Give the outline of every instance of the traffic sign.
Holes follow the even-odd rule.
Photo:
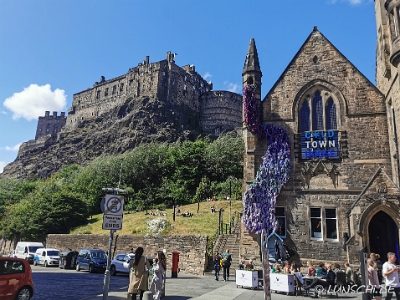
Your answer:
[[[120,195],[107,195],[105,196],[104,207],[104,214],[107,215],[117,215],[121,216],[123,215],[124,197]]]
[[[123,216],[110,215],[104,214],[103,217],[103,224],[102,229],[107,230],[121,230],[122,228],[122,224]]]

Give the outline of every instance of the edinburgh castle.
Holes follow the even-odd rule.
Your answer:
[[[136,67],[130,68],[126,74],[106,80],[102,75],[99,82],[95,82],[92,88],[74,94],[72,104],[65,119],[63,112],[59,117],[55,111],[52,116],[47,111],[45,116],[39,118],[36,138],[22,144],[16,160],[5,167],[1,177],[24,177],[32,175],[45,178],[57,171],[63,166],[73,163],[83,163],[103,154],[113,155],[127,151],[144,142],[173,142],[179,140],[193,140],[200,136],[211,136],[216,137],[221,133],[234,131],[242,126],[242,96],[228,91],[213,91],[212,83],[205,80],[195,70],[195,65],[179,66],[175,64],[173,53],[167,52],[166,59],[152,64],[148,56]]]

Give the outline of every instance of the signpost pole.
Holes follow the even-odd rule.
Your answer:
[[[109,194],[104,198],[104,202],[102,202],[101,207],[104,213],[103,222],[103,229],[107,229],[110,228],[110,235],[108,249],[107,262],[107,266],[104,275],[103,296],[102,300],[108,300],[108,295],[110,280],[110,269],[112,249],[113,237],[114,231],[122,229],[123,205],[124,201],[122,196],[110,196],[110,191],[112,195],[117,195],[117,193],[126,193],[126,191],[118,188],[103,188],[102,190]]]
[[[111,259],[110,257],[112,249],[113,235],[113,230],[110,230],[110,234],[108,251],[107,260],[107,266],[106,270],[104,274],[104,278],[103,295],[103,300],[108,300],[108,295],[110,280],[110,267]]]

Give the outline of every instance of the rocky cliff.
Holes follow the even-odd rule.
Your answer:
[[[138,99],[127,98],[123,105],[117,107],[97,117],[83,122],[74,131],[62,132],[56,135],[49,135],[22,144],[17,157],[15,161],[7,165],[0,178],[13,177],[21,178],[35,176],[42,178],[46,178],[64,166],[76,163],[82,165],[103,154],[114,155],[130,150],[141,143],[145,143],[153,141],[162,142],[173,142],[179,140],[194,140],[201,132],[199,121],[199,112],[182,103],[171,103],[150,97],[142,97]]]

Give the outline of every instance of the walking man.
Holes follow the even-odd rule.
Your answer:
[[[229,281],[229,269],[231,264],[232,258],[230,252],[229,254],[229,249],[225,249],[227,250],[221,255],[222,260],[223,274],[224,281]],[[400,300],[399,298],[398,300]]]
[[[396,260],[396,255],[392,252],[388,252],[387,255],[388,261],[384,263],[382,269],[382,273],[386,280],[385,281],[386,288],[387,294],[385,300],[391,300],[392,296],[392,292],[394,292],[397,300],[400,300],[400,286],[399,277],[398,273],[400,270],[395,264]]]

